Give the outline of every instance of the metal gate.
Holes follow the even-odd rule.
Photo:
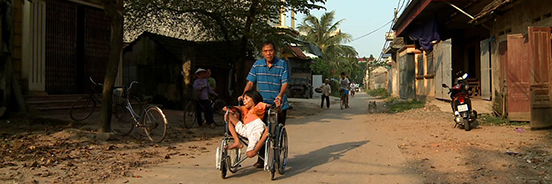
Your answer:
[[[433,53],[434,53],[435,73],[435,97],[438,99],[449,99],[448,90],[440,85],[445,84],[450,87],[452,84],[452,74],[451,76],[452,69],[451,64],[452,66],[452,43],[451,39],[449,39],[436,45],[435,45]]]
[[[80,80],[86,84],[90,83],[87,78],[90,76],[95,80],[103,83],[107,68],[107,64],[109,61],[111,32],[110,31],[110,21],[103,10],[91,7],[86,7],[84,10],[84,28],[83,33],[84,55],[83,59],[84,61],[84,65],[82,69],[84,74],[84,81]],[[85,88],[84,91],[89,90]]]
[[[103,10],[67,1],[47,1],[46,12],[46,55],[45,66],[46,70],[45,74],[46,82],[45,86],[47,94],[68,94],[83,93],[89,90],[90,82],[87,77],[91,76],[96,82],[102,82],[105,76],[107,64],[109,60],[110,44],[110,22]]]
[[[76,68],[77,52],[76,47],[77,43],[77,39],[76,35],[77,31],[77,6],[73,3],[65,1],[46,1],[46,24],[45,71],[45,89],[48,94],[71,94],[77,92],[76,83]]]
[[[529,27],[530,56],[532,60],[531,65],[531,91],[532,95],[531,112],[531,120],[530,124],[533,129],[552,127],[552,115],[551,88],[550,81],[551,73],[550,67],[552,63],[552,58],[551,27]]]
[[[489,38],[480,42],[481,56],[481,98],[487,100],[491,100],[492,93],[491,92],[492,87],[491,86],[491,75],[492,77],[491,68],[491,58]]]
[[[507,99],[508,119],[516,121],[529,121],[531,108],[530,107],[531,95],[529,90],[530,82],[530,69],[528,64],[530,60],[529,44],[524,36],[520,34],[507,35],[508,52],[507,67],[508,70],[507,75],[507,82],[508,86],[507,95]]]

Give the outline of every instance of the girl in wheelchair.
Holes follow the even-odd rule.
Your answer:
[[[243,145],[240,141],[238,135],[248,139],[248,146],[246,152],[247,157],[251,158],[257,155],[257,153],[261,150],[269,134],[265,125],[262,120],[265,114],[265,111],[271,106],[263,102],[263,99],[259,92],[255,90],[249,90],[244,93],[243,106],[232,107],[225,118],[229,120],[228,127],[231,134],[234,140],[234,143],[225,149],[239,149],[243,147]],[[237,113],[241,113],[241,121]],[[226,106],[222,111],[227,111]]]

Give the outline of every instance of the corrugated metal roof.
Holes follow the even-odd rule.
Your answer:
[[[469,21],[469,23],[476,23],[484,18],[493,14],[496,10],[501,8],[516,1],[517,0],[494,0],[494,1],[488,4],[481,12],[474,16],[474,19]]]
[[[300,59],[306,60],[308,59],[306,55],[302,52],[300,48],[293,46],[289,46],[291,50],[293,53],[293,55]]]

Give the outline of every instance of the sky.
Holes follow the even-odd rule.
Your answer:
[[[359,54],[359,57],[369,57],[372,53],[376,59],[378,58],[383,48],[385,41],[385,33],[389,31],[392,24],[385,25],[394,18],[394,8],[398,7],[399,1],[402,3],[405,0],[327,0],[325,6],[327,10],[314,10],[309,13],[319,18],[326,12],[335,11],[335,21],[345,19],[340,26],[342,32],[352,35],[354,41],[344,44],[353,46]],[[296,25],[297,26],[302,22],[305,16],[304,14],[298,14]],[[403,9],[408,4],[404,3]]]

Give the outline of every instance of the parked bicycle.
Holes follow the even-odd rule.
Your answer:
[[[197,108],[198,106],[202,108],[203,110],[202,112],[205,112],[205,107],[196,99],[189,99],[188,103],[184,106],[184,113],[183,118],[184,126],[187,128],[192,128],[196,123],[197,125]],[[211,104],[213,111],[213,118],[215,122],[215,125],[219,126],[223,126],[225,124],[224,119],[224,112],[221,110],[227,105],[225,101],[221,99],[216,96],[215,98],[211,100]],[[202,114],[198,114],[201,115],[205,113],[203,113]]]
[[[162,110],[158,107],[154,105],[148,105],[146,104],[152,100],[152,97],[142,97],[142,100],[130,96],[130,90],[137,81],[132,81],[127,88],[122,88],[122,94],[117,101],[122,102],[117,104],[114,108],[114,113],[118,120],[111,124],[112,131],[121,135],[127,135],[132,132],[133,128],[136,127],[141,128],[152,142],[158,143],[164,140],[166,136],[168,124],[166,117]],[[131,101],[138,101],[137,103]]]
[[[81,98],[74,103],[73,104],[70,110],[70,117],[75,121],[81,121],[86,119],[93,113],[95,109],[98,104],[101,104],[101,96],[102,98],[101,92],[97,92],[104,85],[101,83],[96,83],[90,76],[89,79],[93,85],[92,88],[87,96]]]

